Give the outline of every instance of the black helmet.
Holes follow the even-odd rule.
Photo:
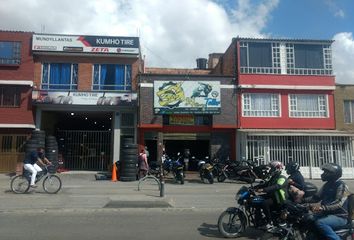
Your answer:
[[[285,169],[287,174],[289,174],[290,175],[299,170],[300,166],[297,162],[293,161],[292,161],[287,164],[286,165]]]
[[[339,179],[342,175],[342,168],[340,165],[333,163],[325,163],[321,168],[322,171],[323,169],[323,174],[322,172],[321,177],[322,181],[335,181]]]

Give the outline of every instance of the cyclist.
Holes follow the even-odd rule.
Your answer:
[[[51,165],[51,163],[45,156],[43,147],[38,147],[36,151],[32,151],[30,155],[24,159],[24,169],[28,171],[32,174],[31,176],[31,180],[30,185],[32,188],[36,188],[35,182],[37,173],[42,171],[42,168],[37,164],[38,162],[41,166],[50,165]]]

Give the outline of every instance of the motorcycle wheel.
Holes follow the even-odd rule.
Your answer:
[[[224,175],[223,173],[217,177],[218,182],[224,182],[226,179],[225,173]]]
[[[212,184],[214,183],[214,178],[212,172],[209,172],[206,177],[207,177],[209,183]]]
[[[219,217],[218,222],[218,229],[221,234],[226,238],[234,238],[240,236],[241,233],[244,232],[246,224],[246,220],[245,216],[240,216],[244,213],[238,213],[227,211],[223,211]]]

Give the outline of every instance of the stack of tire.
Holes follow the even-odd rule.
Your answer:
[[[56,171],[59,165],[58,162],[58,144],[55,136],[47,136],[45,139],[45,150],[46,156],[48,159],[53,165],[53,171]]]
[[[123,137],[121,146],[120,163],[119,169],[120,171],[119,180],[122,181],[136,181],[137,177],[137,173],[138,153],[138,145],[133,143],[133,138],[124,138]]]
[[[38,147],[45,147],[45,131],[38,130],[34,130],[33,129],[32,134],[30,139],[26,141],[25,148],[25,157],[28,158],[30,157],[31,153],[31,152],[36,151]]]

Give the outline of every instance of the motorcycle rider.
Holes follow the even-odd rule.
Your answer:
[[[328,163],[321,167],[322,171],[321,178],[325,183],[322,187],[318,193],[311,197],[305,198],[303,202],[308,203],[317,203],[315,204],[310,204],[310,208],[313,213],[312,220],[317,231],[326,239],[335,240],[339,240],[340,238],[332,229],[338,227],[345,225],[347,222],[347,210],[342,206],[346,198],[345,194],[348,189],[346,184],[340,179],[342,175],[342,169],[340,165],[333,163]],[[311,234],[309,234],[308,238],[311,239]]]
[[[288,191],[290,196],[293,201],[299,203],[304,195],[305,185],[304,177],[303,176],[299,170],[300,166],[297,162],[293,161],[291,161],[286,165],[285,169],[287,174],[289,175],[288,180],[289,187],[289,191]]]
[[[256,187],[258,193],[265,193],[265,200],[262,206],[267,222],[266,226],[266,230],[270,231],[274,227],[272,222],[270,209],[273,208],[279,207],[288,199],[287,192],[287,179],[283,174],[282,176],[283,164],[279,161],[272,161],[269,163],[270,171],[269,169],[270,179],[266,182]]]

